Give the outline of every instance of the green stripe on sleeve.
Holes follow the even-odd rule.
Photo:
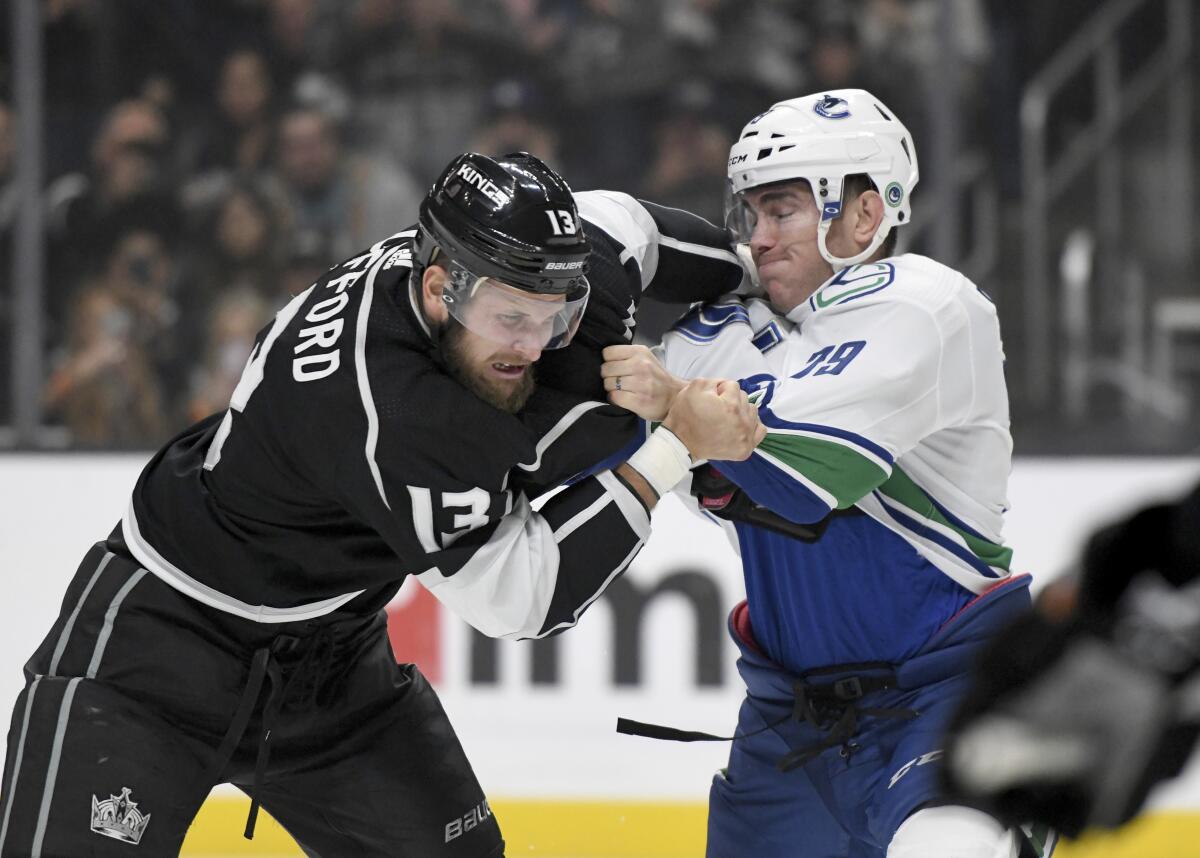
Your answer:
[[[920,516],[952,530],[962,538],[969,549],[984,563],[993,567],[1008,570],[1011,562],[1012,549],[975,536],[952,523],[938,510],[926,492],[898,467],[894,466],[890,478],[878,488],[881,493],[910,509]]]
[[[769,432],[757,448],[781,461],[837,498],[837,509],[848,508],[885,481],[889,475],[878,464],[843,444],[792,434],[774,434]]]

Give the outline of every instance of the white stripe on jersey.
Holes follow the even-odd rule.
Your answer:
[[[210,471],[219,463],[222,449],[232,429],[232,410],[244,411],[250,396],[263,380],[265,372],[265,362],[274,343],[299,310],[315,287],[315,284],[297,295],[277,313],[271,328],[260,347],[250,355],[231,397],[230,404],[207,451],[203,467]]]
[[[560,629],[572,627],[577,624],[580,617],[585,610],[600,597],[616,576],[622,573],[645,544],[645,539],[638,541],[628,554],[601,584],[595,593],[573,611],[573,616],[571,620],[561,622],[553,626],[537,637],[542,638]]]
[[[969,591],[978,595],[1009,575],[1003,571],[997,578],[988,578],[981,575],[943,547],[923,537],[904,526],[889,515],[886,508],[877,497],[877,493],[873,492],[860,499],[856,505],[873,519],[904,539],[922,556],[943,573]],[[927,519],[920,519],[922,524],[928,524]]]
[[[286,608],[249,604],[222,593],[194,579],[163,558],[141,535],[131,499],[126,515],[122,520],[122,531],[129,550],[142,566],[168,585],[182,593],[213,608],[259,623],[280,623],[313,619],[332,612],[364,592],[360,590],[318,601]]]
[[[608,403],[600,401],[585,401],[576,405],[561,418],[538,442],[535,449],[536,453],[534,461],[530,463],[517,463],[517,467],[529,472],[535,471],[540,467],[543,456],[546,450],[588,411],[601,407]],[[507,484],[507,474],[504,480]]]
[[[543,637],[563,628],[573,627],[587,608],[599,598],[613,580],[627,568],[644,544],[650,533],[650,522],[649,515],[642,503],[611,471],[603,471],[595,476],[606,489],[606,493],[614,499],[628,521],[640,538],[630,551],[600,584],[594,593],[590,597],[575,608],[571,620],[561,622],[548,629],[538,637]]]
[[[975,557],[981,565],[986,566],[994,572],[997,578],[1002,578],[1009,575],[1009,570],[989,564],[981,558],[968,546],[960,533],[946,526],[892,498],[880,492],[875,492],[883,507],[893,509],[951,541],[965,552]],[[905,535],[917,538],[909,529],[904,527],[902,522],[895,522],[903,528]],[[946,553],[945,549],[938,545],[938,550]]]
[[[728,262],[733,265],[741,267],[742,262],[735,254],[729,251],[704,245],[681,241],[667,236],[659,236],[659,244],[684,252]]]
[[[555,542],[561,542],[586,522],[594,517],[615,499],[606,493],[570,519],[554,531]]]
[[[753,455],[758,456],[783,472],[794,481],[804,486],[822,502],[832,509],[836,509],[838,504],[837,498],[826,490],[779,459],[760,449],[755,449]]]
[[[359,389],[368,425],[364,449],[366,460],[380,496],[386,508],[391,509],[382,481],[381,475],[375,456],[379,430],[378,416],[373,400],[367,371],[365,353],[365,343],[370,311],[373,299],[375,278],[389,255],[383,253],[370,270],[366,278],[356,323],[355,366]]]

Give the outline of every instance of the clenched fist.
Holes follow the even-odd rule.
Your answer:
[[[747,459],[767,433],[759,418],[757,407],[752,404],[736,382],[728,380],[694,379],[684,385],[674,397],[662,422],[688,449],[693,459],[739,461]]]
[[[636,414],[645,420],[662,421],[668,412],[675,397],[686,383],[671,375],[661,364],[648,347],[641,345],[616,345],[604,348],[601,373],[609,401]]]

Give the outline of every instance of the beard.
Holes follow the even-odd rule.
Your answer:
[[[465,341],[466,327],[451,317],[440,329],[441,350],[449,374],[470,392],[497,409],[514,414],[523,408],[535,389],[534,365],[530,364],[515,384],[501,384],[483,375],[484,368],[472,366],[467,353]]]

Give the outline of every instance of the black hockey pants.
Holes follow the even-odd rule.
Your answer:
[[[437,696],[414,665],[396,665],[386,633],[385,617],[336,614],[305,622],[261,625],[212,609],[173,590],[130,559],[110,553],[100,543],[87,554],[69,588],[57,622],[26,667],[26,684],[13,710],[0,802],[0,857],[79,858],[83,856],[176,856],[192,819],[214,784],[228,781],[248,792],[295,837],[308,856],[445,856],[449,858],[498,858],[504,853],[499,828]]]

